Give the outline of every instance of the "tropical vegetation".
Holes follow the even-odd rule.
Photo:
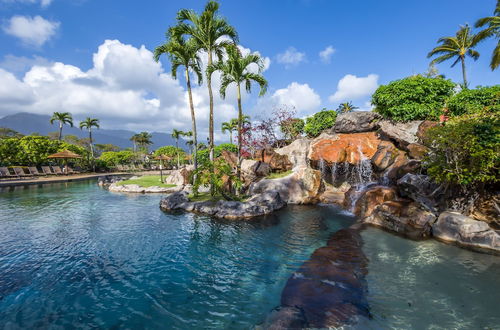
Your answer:
[[[322,111],[318,112],[311,116],[306,118],[306,124],[305,122],[304,132],[310,137],[315,137],[319,135],[323,131],[328,128],[331,128],[335,123],[337,115],[337,111],[323,109]]]
[[[497,39],[497,44],[492,53],[490,65],[491,69],[493,70],[497,69],[500,65],[500,0],[498,0],[494,11],[493,16],[484,17],[478,20],[475,25],[477,27],[486,27],[485,30],[480,32],[482,38],[486,39],[492,37]]]
[[[57,121],[59,123],[59,127],[58,140],[61,141],[62,139],[62,134],[63,126],[65,125],[69,125],[73,128],[73,119],[71,113],[67,112],[54,112],[51,118],[50,119],[50,123],[52,124]]]

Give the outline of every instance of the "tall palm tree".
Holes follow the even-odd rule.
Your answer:
[[[346,113],[354,111],[356,109],[358,109],[359,108],[355,106],[351,103],[353,102],[343,102],[345,103],[341,103],[338,108],[337,111],[341,113]]]
[[[69,126],[73,127],[73,119],[71,113],[67,112],[54,112],[50,120],[51,125],[52,124],[56,121],[60,122],[59,123],[59,131],[58,140],[61,141],[62,139],[62,133],[63,125],[66,124],[71,125]]]
[[[229,132],[230,138],[230,143],[233,143],[233,131],[237,129],[237,122],[235,122],[232,120],[228,122],[223,122],[221,125],[221,130],[224,135],[227,132]]]
[[[152,134],[151,134],[147,132],[142,132],[132,136],[130,139],[134,144],[134,152],[137,151],[137,147],[141,147],[145,149],[146,153],[148,152],[148,147],[153,144],[152,140]]]
[[[436,47],[428,53],[428,58],[438,55],[431,63],[440,63],[450,59],[456,59],[450,67],[454,67],[459,62],[461,62],[463,79],[463,87],[467,88],[468,85],[467,80],[465,62],[465,58],[468,56],[475,60],[479,58],[480,54],[473,48],[482,40],[483,36],[472,32],[470,27],[466,24],[465,26],[461,26],[454,37],[441,37],[438,41],[441,45]]]
[[[140,135],[138,134],[134,134],[129,140],[133,142],[133,151],[136,152],[137,150],[137,146],[139,138],[140,140]]]
[[[191,134],[192,136],[192,132],[185,132],[180,130],[174,129],[173,130],[171,136],[175,139],[176,143],[177,162],[177,168],[180,168],[180,156],[178,144],[179,138],[182,136],[188,136]]]
[[[485,17],[478,20],[474,26],[479,27],[487,26],[486,29],[478,33],[482,39],[492,37],[496,37],[498,40],[496,47],[493,51],[492,58],[490,64],[491,69],[494,70],[500,66],[500,0],[497,0],[496,7],[494,11],[494,16]]]
[[[96,127],[98,130],[100,126],[99,123],[99,119],[87,117],[84,121],[80,122],[79,126],[80,130],[86,128],[89,134],[89,142],[92,159],[94,156],[93,146],[92,133],[92,127]]]
[[[264,65],[261,57],[257,54],[250,54],[243,56],[237,46],[232,44],[226,46],[227,59],[225,62],[219,61],[207,68],[207,71],[212,72],[216,70],[220,71],[222,74],[220,92],[221,97],[224,99],[226,95],[226,91],[229,85],[236,84],[238,111],[238,125],[237,129],[238,135],[238,160],[237,169],[238,175],[240,175],[241,155],[243,112],[241,101],[241,84],[245,84],[246,91],[250,94],[252,82],[256,82],[260,87],[260,91],[259,96],[263,96],[267,90],[267,80],[261,75]],[[255,64],[258,69],[257,73],[251,71],[250,66]]]
[[[208,58],[208,66],[213,65],[213,56],[216,55],[219,60],[222,58],[223,50],[225,46],[231,43],[236,43],[238,38],[236,30],[222,17],[219,14],[219,3],[215,1],[208,1],[202,13],[198,15],[194,10],[183,9],[178,12],[177,16],[178,24],[172,31],[176,34],[190,36],[201,50],[206,51]],[[210,160],[214,159],[214,118],[213,120],[214,107],[211,72],[206,70],[206,79],[209,96],[209,138]],[[232,40],[228,42],[227,38]]]
[[[195,113],[192,92],[190,76],[190,70],[195,73],[199,84],[202,82],[201,61],[198,52],[199,48],[195,41],[191,38],[186,41],[180,36],[174,33],[175,28],[170,28],[166,35],[167,37],[167,42],[160,46],[156,47],[154,54],[154,59],[158,62],[161,55],[163,54],[167,54],[171,63],[171,73],[173,78],[177,79],[177,70],[180,66],[184,66],[188,95],[192,124],[192,129],[194,149],[193,162],[195,172],[197,168],[197,133]]]

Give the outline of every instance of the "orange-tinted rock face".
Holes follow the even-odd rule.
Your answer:
[[[330,139],[322,139],[316,142],[312,146],[311,153],[309,157],[312,161],[318,161],[322,159],[328,163],[338,163],[347,162],[354,165],[359,163],[364,158],[372,159],[382,141],[378,138],[375,132],[363,132],[365,133],[339,134],[334,138]]]

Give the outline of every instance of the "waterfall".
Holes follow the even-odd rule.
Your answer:
[[[324,179],[325,177],[326,171],[325,173],[326,169],[326,165],[324,159],[321,157],[319,161],[319,166],[321,174],[321,178]]]
[[[332,184],[334,185],[336,181],[338,174],[338,162],[337,164],[336,162],[332,164],[331,169],[331,176]]]

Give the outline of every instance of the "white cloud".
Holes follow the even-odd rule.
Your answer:
[[[297,65],[300,63],[305,61],[306,59],[305,53],[301,52],[299,52],[296,48],[292,47],[289,47],[286,51],[277,55],[277,62],[281,64],[284,64],[286,68],[291,67]]]
[[[51,64],[51,62],[45,58],[36,55],[30,58],[23,56],[17,56],[9,54],[5,55],[2,61],[0,61],[0,68],[2,68],[13,73],[21,73],[23,74],[32,67],[36,65],[41,66],[47,66]]]
[[[41,114],[48,114],[63,109],[72,113],[77,121],[89,116],[100,118],[102,127],[128,129],[138,131],[142,130],[168,132],[175,128],[185,130],[191,130],[191,120],[186,89],[183,80],[174,80],[164,69],[161,64],[154,61],[152,52],[143,46],[135,47],[116,40],[106,40],[98,48],[93,57],[93,65],[87,72],[78,67],[59,62],[52,63],[38,58],[6,57],[0,66],[25,68],[30,62],[33,66],[21,78],[17,78],[10,72],[0,68],[0,116],[23,111]],[[236,117],[236,103],[235,88],[230,86],[225,100],[221,99],[218,92],[220,84],[220,74],[216,73],[213,77],[215,124],[216,134],[220,129],[221,122]],[[209,103],[206,85],[193,85],[193,96],[200,136],[200,141],[204,141],[208,131]],[[265,67],[269,66],[270,60],[264,57]],[[248,48],[240,47],[245,52],[252,52]],[[257,95],[258,87],[254,90],[253,95]],[[223,140],[227,140],[226,136],[219,135]],[[248,98],[245,92],[244,97]]]
[[[54,36],[60,26],[59,22],[47,20],[40,16],[31,17],[29,16],[13,16],[3,28],[4,32],[20,39],[24,43],[29,46],[41,47],[44,44]]]
[[[0,3],[15,4],[15,3],[24,4],[31,4],[40,3],[41,7],[44,8],[49,6],[52,2],[52,0],[0,0]]]
[[[365,77],[358,77],[351,74],[347,74],[339,81],[337,86],[337,90],[334,94],[329,97],[330,102],[334,102],[347,101],[355,100],[363,97],[370,96],[377,89],[378,85],[378,80],[379,76],[375,74],[370,74]]]
[[[325,63],[330,63],[331,58],[332,56],[336,51],[337,50],[333,48],[333,46],[329,45],[331,46],[328,46],[323,50],[319,52],[319,56],[322,62]]]
[[[254,112],[264,112],[267,116],[272,108],[282,105],[284,105],[295,108],[298,116],[306,115],[314,111],[317,111],[321,103],[321,97],[307,84],[301,84],[297,82],[293,82],[286,87],[287,88],[278,89],[270,96],[265,97],[259,100],[255,109]]]

